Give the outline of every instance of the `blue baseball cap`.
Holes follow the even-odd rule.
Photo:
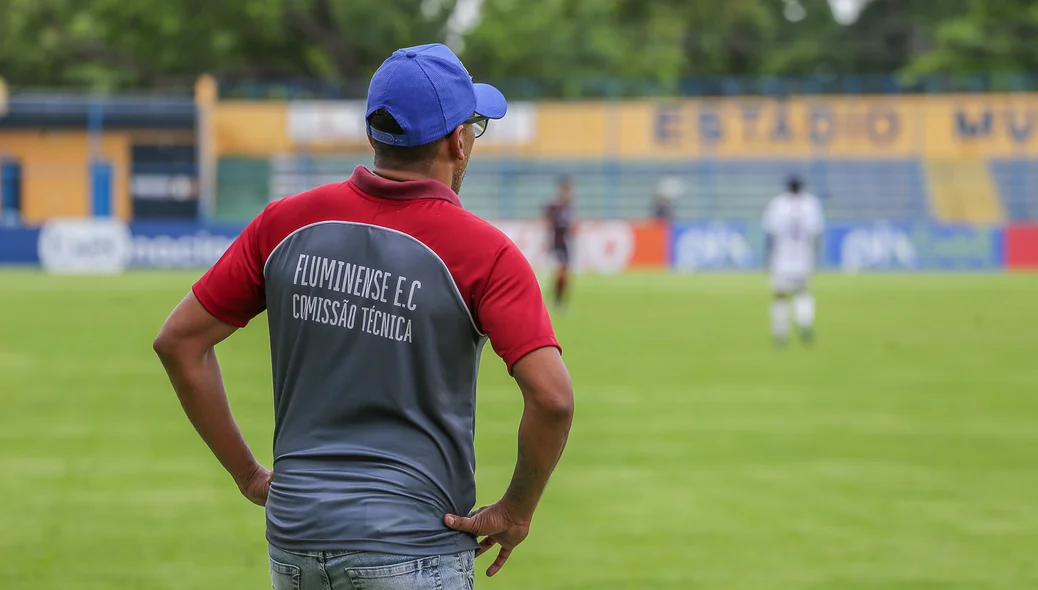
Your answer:
[[[428,44],[397,50],[380,66],[371,79],[367,100],[366,118],[379,109],[385,109],[398,122],[404,134],[394,134],[374,129],[367,123],[367,132],[376,141],[391,145],[411,147],[427,144],[447,136],[458,126],[475,115],[499,120],[506,114],[507,103],[502,93],[494,87],[486,84],[475,84],[460,60],[449,48],[442,44]]]

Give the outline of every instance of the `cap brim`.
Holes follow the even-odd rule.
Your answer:
[[[477,82],[474,86],[476,101],[476,114],[493,119],[500,119],[505,116],[507,109],[507,102],[503,94],[496,88],[490,85]]]

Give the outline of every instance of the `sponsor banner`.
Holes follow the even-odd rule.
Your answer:
[[[762,231],[756,223],[745,222],[723,222],[679,223],[674,225],[672,233],[672,267],[678,271],[690,272],[732,270],[746,270],[760,267],[763,238]]]
[[[826,265],[848,272],[914,270],[937,271],[981,271],[1001,269],[1004,263],[1004,231],[1000,228],[989,228],[960,225],[944,225],[926,222],[914,223],[894,223],[879,222],[871,224],[838,224],[828,229],[826,238],[825,259]]]
[[[211,226],[185,222],[136,222],[128,225],[118,220],[75,219],[50,221],[40,229],[28,228],[0,229],[0,264],[41,264],[46,271],[61,274],[107,274],[118,273],[130,268],[167,269],[205,269],[214,264],[241,232],[244,226]]]
[[[660,269],[668,267],[671,256],[671,228],[667,223],[656,221],[630,223],[634,234],[636,247],[628,267],[630,269]]]
[[[665,268],[668,259],[669,231],[665,224],[653,222],[591,221],[578,223],[575,229],[574,263],[576,269],[589,272],[614,273],[632,269]],[[207,268],[217,261],[241,231],[242,226],[199,226],[195,224],[161,223],[135,223],[130,226],[132,243],[130,266],[141,268]],[[543,267],[552,264],[548,247],[548,233],[546,225],[539,221],[524,220],[500,222],[495,224],[514,240],[535,267]]]
[[[40,232],[39,228],[24,227],[0,227],[0,264],[39,265],[39,258],[37,247]]]
[[[130,225],[130,266],[136,268],[173,269],[207,268],[215,263],[242,231],[243,226],[205,226],[193,223],[157,222],[139,222]]]
[[[308,146],[324,144],[353,145],[366,143],[367,135],[365,122],[366,102],[362,100],[352,101],[332,101],[300,100],[287,103],[287,135],[293,145]]]
[[[111,219],[54,219],[45,223],[40,230],[37,247],[39,261],[45,271],[55,274],[117,274],[123,272],[129,264],[131,243],[129,229],[123,221]]]
[[[240,225],[214,226],[185,222],[137,222],[127,225],[115,222],[76,219],[73,225],[52,225],[49,232],[32,229],[0,229],[0,263],[40,263],[44,256],[53,268],[66,268],[84,272],[113,272],[127,268],[176,269],[204,269],[214,264],[244,228]],[[578,223],[575,228],[574,267],[585,272],[614,273],[632,269],[664,269],[669,259],[670,233],[666,224],[654,222],[590,221]],[[547,228],[543,222],[530,220],[497,222],[498,226],[517,243],[536,268],[553,265],[549,254]]]
[[[215,263],[243,229],[241,225],[214,226],[187,222],[136,222],[128,225],[117,220],[60,219],[49,222],[41,228],[0,228],[0,264],[41,264],[48,271],[58,273],[115,273],[130,268],[173,269],[204,269]],[[826,231],[821,267],[849,272],[882,271],[990,271],[1004,268],[1038,268],[1038,225],[1016,225],[1006,229],[920,223],[879,223],[863,224],[836,224]],[[677,271],[692,272],[760,269],[763,235],[753,222],[678,223],[671,227],[658,222],[585,221],[575,226],[573,264],[578,271],[609,274],[638,269],[661,269],[669,266]],[[536,269],[552,266],[547,226],[537,219],[495,222],[518,245]]]
[[[1005,229],[1005,255],[1006,267],[1010,269],[1038,269],[1038,223],[1029,225],[1011,225]]]
[[[577,222],[574,228],[572,255],[573,269],[583,272],[610,274],[635,269],[665,268],[668,259],[669,233],[666,224],[654,222],[601,221]],[[493,223],[516,243],[535,269],[550,267],[555,263],[551,255],[549,229],[543,221],[535,220],[496,221]]]

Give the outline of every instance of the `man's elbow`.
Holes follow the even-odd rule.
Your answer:
[[[546,347],[529,354],[518,362],[514,368],[514,375],[523,393],[525,410],[543,420],[551,422],[570,423],[574,412],[574,397],[572,381],[557,349]]]
[[[174,359],[182,348],[181,344],[175,336],[169,332],[164,326],[154,339],[152,347],[157,356],[164,362]]]
[[[549,392],[545,392],[540,395],[532,397],[530,404],[535,411],[544,418],[553,422],[564,423],[571,423],[575,410],[573,390],[571,385],[567,384],[564,386],[560,386]]]
[[[152,346],[153,350],[160,359],[165,359],[171,357],[174,350],[174,346],[170,338],[163,333],[161,331],[155,338]]]
[[[571,424],[573,419],[575,407],[574,406],[574,399],[571,387],[566,396],[560,398],[553,404],[552,411],[552,415],[560,422],[567,424]]]

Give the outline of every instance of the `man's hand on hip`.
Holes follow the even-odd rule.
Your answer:
[[[498,556],[486,573],[492,577],[503,567],[513,549],[527,537],[532,518],[548,480],[558,461],[567,440],[573,413],[573,391],[569,376],[558,349],[553,347],[544,347],[527,354],[514,365],[513,373],[524,396],[524,411],[519,430],[519,443],[516,465],[511,482],[502,500],[480,509],[467,517],[445,515],[445,523],[450,528],[482,537],[478,554],[482,554],[497,544],[502,546]]]
[[[254,470],[242,478],[237,481],[239,489],[244,497],[254,504],[265,507],[272,479],[273,473],[262,466],[257,464]]]
[[[500,545],[501,549],[497,557],[486,573],[488,577],[492,577],[502,569],[514,548],[529,535],[530,521],[521,521],[511,515],[505,503],[499,502],[476,510],[470,517],[462,517],[454,515],[447,515],[444,520],[448,528],[482,537],[476,556],[480,556],[495,545]]]

